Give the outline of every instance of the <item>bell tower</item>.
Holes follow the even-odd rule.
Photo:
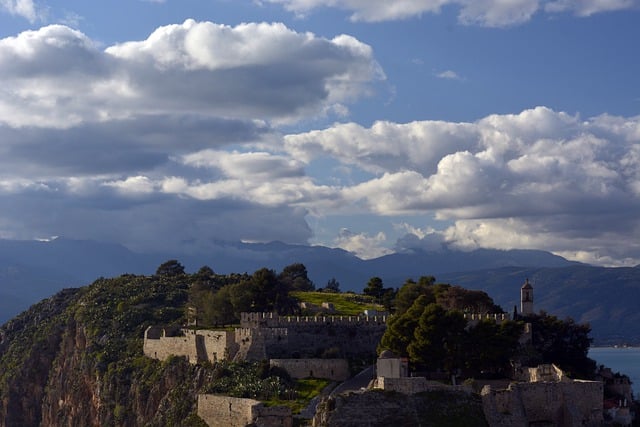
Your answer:
[[[534,314],[533,305],[533,288],[529,281],[527,277],[524,285],[521,288],[521,315],[525,316]]]

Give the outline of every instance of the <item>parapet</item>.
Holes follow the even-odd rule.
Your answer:
[[[337,315],[329,316],[325,315],[309,316],[281,316],[276,313],[268,312],[243,312],[241,315],[241,328],[256,328],[291,327],[298,325],[310,325],[314,324],[319,325],[334,324],[368,326],[373,326],[386,325],[388,317],[385,315],[379,315],[369,316],[365,315],[351,316],[341,316]]]
[[[509,320],[512,320],[510,315],[507,313],[464,313],[464,318],[470,321],[492,320],[498,323]]]

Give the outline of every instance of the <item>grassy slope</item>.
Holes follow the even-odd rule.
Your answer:
[[[355,315],[362,314],[364,310],[376,310],[381,311],[385,309],[380,305],[375,303],[371,297],[349,293],[311,292],[305,292],[300,291],[290,293],[301,302],[307,302],[315,305],[321,307],[322,303],[327,302],[333,304],[335,310],[334,315]]]

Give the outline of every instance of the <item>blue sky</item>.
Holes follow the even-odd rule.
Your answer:
[[[0,238],[29,239],[56,236],[119,242],[135,250],[205,250],[217,240],[272,241],[341,247],[366,258],[413,249],[530,248],[548,250],[572,259],[603,265],[634,265],[640,263],[640,65],[640,3],[636,0],[401,0],[261,0],[72,1],[0,0],[0,233]]]

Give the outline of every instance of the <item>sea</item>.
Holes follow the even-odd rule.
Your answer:
[[[640,395],[640,347],[592,347],[588,354],[590,358],[596,361],[598,365],[602,364],[612,369],[614,373],[618,372],[628,376],[631,380],[634,393],[634,397]]]

